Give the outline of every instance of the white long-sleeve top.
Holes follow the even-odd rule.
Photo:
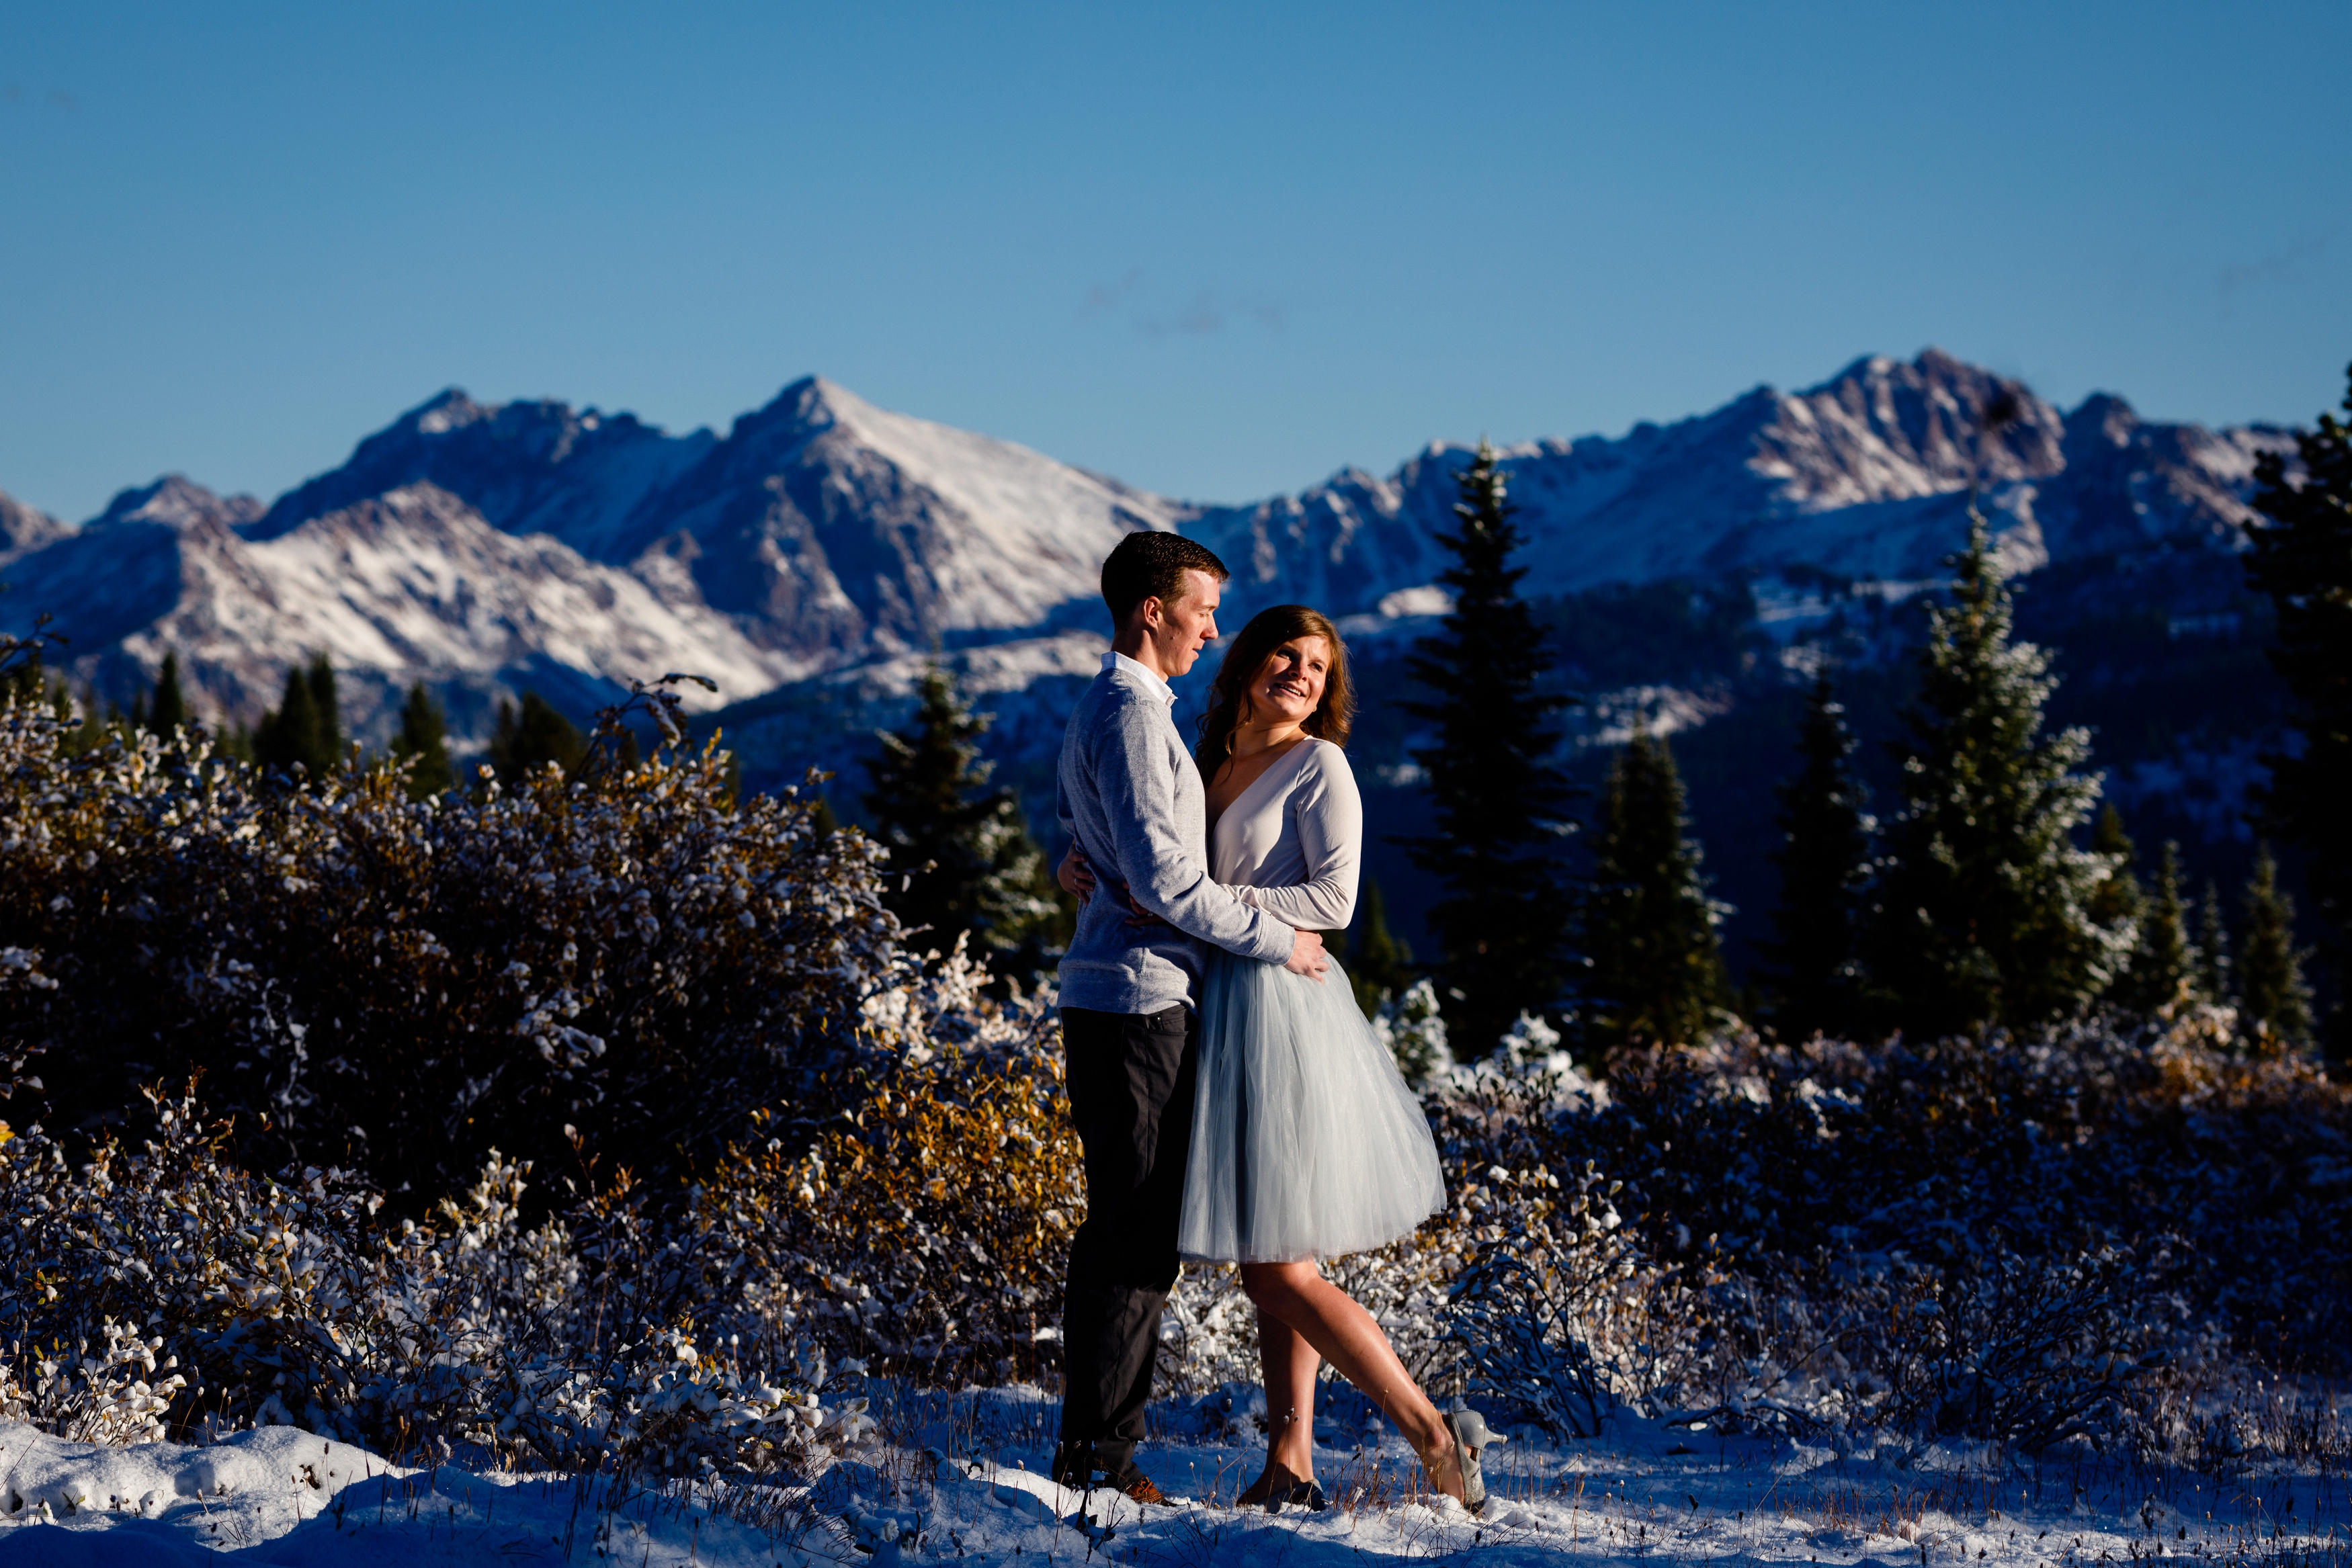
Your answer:
[[[1341,747],[1310,737],[1278,759],[1238,795],[1219,818],[1212,833],[1211,858],[1214,880],[1231,888],[1241,902],[1296,929],[1343,930],[1352,919],[1360,878],[1363,815],[1360,796]]]

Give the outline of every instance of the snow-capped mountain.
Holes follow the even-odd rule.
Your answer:
[[[634,420],[545,402],[488,406],[448,392],[362,443],[351,462],[264,507],[247,497],[223,499],[179,476],[121,495],[98,518],[71,530],[22,507],[8,514],[10,617],[47,608],[75,639],[68,667],[79,680],[133,687],[175,648],[200,698],[247,716],[276,697],[287,665],[319,649],[349,671],[362,730],[391,692],[417,678],[442,687],[461,731],[480,729],[494,696],[529,685],[578,712],[606,700],[630,678],[684,669],[714,676],[730,702],[863,661],[891,668],[915,651],[1034,635],[1054,659],[1057,629],[1096,601],[1098,561],[1126,531],[1175,526],[1188,509],[1000,441],[891,413],[813,378],[738,421],[729,435],[670,436]]]
[[[2014,569],[2166,543],[2237,547],[2256,453],[2293,446],[2286,432],[2145,423],[2118,398],[2099,394],[2065,414],[2021,385],[1929,350],[1913,361],[1864,358],[1820,386],[1790,394],[1759,387],[1716,411],[1666,426],[1642,423],[1622,437],[1540,442],[1502,452],[1528,549],[1525,592],[1550,595],[1614,582],[1811,569],[1848,580],[1932,578],[1960,536],[1979,411],[2006,396],[2016,415],[1984,443],[1980,468],[1989,511]],[[1436,533],[1451,526],[1455,475],[1471,455],[1462,444],[1433,444],[1385,480],[1352,469],[1297,496],[1201,513],[1185,528],[1220,552],[1255,601],[1278,593],[1351,613],[1379,611],[1381,599],[1443,570]]]
[[[1128,530],[1178,528],[1214,548],[1237,573],[1227,600],[1238,614],[1283,600],[1314,602],[1370,632],[1433,611],[1464,445],[1435,444],[1385,478],[1350,470],[1305,492],[1244,507],[1200,507],[1144,493],[1011,444],[885,411],[812,377],[717,434],[669,434],[634,419],[547,401],[490,405],[448,391],[360,443],[349,462],[269,503],[216,496],[179,476],[121,495],[100,517],[72,528],[0,497],[0,563],[16,590],[0,601],[0,624],[16,630],[44,609],[73,640],[70,673],[124,699],[175,648],[204,706],[249,717],[276,696],[288,664],[321,649],[347,672],[362,733],[382,725],[385,697],[417,678],[441,689],[459,733],[479,733],[494,696],[530,685],[583,714],[629,679],[681,668],[717,678],[734,717],[802,739],[817,709],[848,724],[903,693],[930,649],[945,649],[977,688],[1001,697],[1084,675],[1101,645],[1097,563]],[[1958,539],[1978,412],[2005,394],[2016,416],[1984,444],[1980,467],[2011,560],[2019,567],[2158,546],[2236,547],[2256,452],[2288,444],[2284,433],[2147,423],[2112,396],[2063,413],[2021,385],[1930,350],[1909,361],[1869,358],[1803,392],[1758,389],[1707,414],[1612,437],[1539,442],[1504,454],[1529,544],[1527,591],[1549,595],[1607,582],[1813,570],[1842,580],[1927,578]]]
[[[723,440],[704,430],[676,438],[635,421],[548,402],[487,406],[447,392],[362,444],[348,465],[288,493],[247,534],[259,539],[286,532],[310,518],[398,486],[426,481],[458,497],[502,532],[547,535],[586,559],[628,570],[675,601],[692,599],[734,619],[751,639],[811,667],[1049,625],[1071,601],[1093,598],[1099,559],[1125,531],[1174,526],[1187,509],[1003,442],[884,411],[814,377],[791,385],[770,405],[741,417]]]
[[[17,501],[5,492],[0,492],[0,561],[5,561],[15,555],[54,540],[67,531],[66,526],[48,515]]]

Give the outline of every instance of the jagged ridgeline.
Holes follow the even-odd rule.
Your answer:
[[[218,497],[179,476],[131,491],[78,527],[0,502],[0,624],[15,630],[43,610],[74,640],[57,665],[72,688],[128,709],[172,649],[190,714],[251,724],[280,702],[286,670],[325,653],[353,737],[383,747],[420,681],[447,714],[449,748],[463,768],[491,744],[500,706],[532,691],[577,725],[633,678],[689,669],[721,689],[690,695],[704,725],[723,724],[751,792],[795,783],[811,763],[845,772],[828,798],[855,816],[877,728],[906,729],[935,648],[976,710],[995,713],[987,751],[1038,829],[1049,825],[1049,763],[1070,697],[1104,647],[1097,563],[1127,529],[1181,528],[1232,565],[1231,622],[1276,601],[1312,602],[1343,620],[1371,696],[1352,748],[1370,810],[1371,859],[1398,935],[1426,954],[1433,885],[1389,841],[1427,831],[1402,659],[1444,608],[1442,545],[1468,447],[1435,444],[1385,477],[1350,469],[1297,495],[1228,507],[1158,497],[1013,444],[881,410],[814,378],[718,433],[668,434],[632,418],[543,401],[489,405],[447,392],[361,443],[348,462],[271,501]],[[1612,747],[1643,723],[1672,743],[1717,897],[1736,908],[1722,930],[1731,968],[1745,972],[1774,896],[1772,782],[1786,774],[1811,673],[1832,664],[1860,747],[1855,767],[1884,800],[1922,595],[1962,541],[1977,412],[2005,395],[2020,412],[1981,453],[1994,546],[2019,577],[2019,634],[2053,648],[2063,680],[2050,719],[2095,727],[2097,759],[2140,842],[2178,840],[2188,884],[2242,883],[2252,847],[2235,839],[2255,757],[2278,733],[2279,686],[2261,657],[2268,622],[2236,567],[2258,453],[2294,451],[2285,432],[2152,423],[2105,394],[2062,411],[2018,385],[1932,350],[1908,361],[1870,358],[1801,392],[1760,388],[1683,423],[1502,449],[1528,572],[1520,587],[1550,632],[1567,683],[1594,699],[1571,723],[1564,760],[1583,788],[1599,789]]]

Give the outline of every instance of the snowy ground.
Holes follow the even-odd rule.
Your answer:
[[[1658,1429],[1630,1419],[1595,1442],[1547,1445],[1524,1435],[1488,1454],[1492,1500],[1479,1519],[1420,1492],[1404,1447],[1343,1389],[1318,1419],[1318,1473],[1335,1505],[1323,1514],[1240,1512],[1226,1505],[1256,1472],[1260,1451],[1244,1435],[1248,1394],[1154,1407],[1160,1433],[1144,1462],[1177,1506],[1147,1510],[1097,1494],[1091,1511],[1042,1478],[1054,1411],[1034,1390],[891,1401],[876,1386],[883,1429],[902,1440],[857,1451],[805,1486],[674,1485],[647,1490],[446,1466],[415,1470],[288,1427],[241,1433],[213,1446],[98,1449],[0,1425],[0,1564],[123,1564],[159,1568],[220,1555],[278,1564],[605,1563],[739,1565],[956,1559],[981,1562],[1329,1564],[1474,1558],[1483,1563],[1704,1563],[1909,1565],[2088,1564],[2158,1558],[2330,1566],[2352,1560],[2352,1511],[2343,1477],[2256,1467],[2225,1478],[2084,1460],[2004,1465],[1990,1450],[1939,1447],[1903,1466],[1868,1451],[1842,1458],[1828,1448]]]

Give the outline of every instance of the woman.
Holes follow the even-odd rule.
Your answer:
[[[1326,1358],[1395,1421],[1439,1490],[1476,1510],[1485,1500],[1478,1450],[1495,1438],[1475,1411],[1443,1416],[1413,1382],[1371,1315],[1321,1274],[1318,1260],[1381,1246],[1409,1232],[1445,1203],[1436,1152],[1425,1118],[1389,1054],[1369,1028],[1336,964],[1325,984],[1212,949],[1204,969],[1196,1108],[1179,1248],[1188,1261],[1235,1261],[1257,1314],[1269,1425],[1266,1467],[1239,1502],[1324,1507],[1313,1473],[1312,1408],[1318,1365]],[[1329,620],[1309,607],[1280,605],[1252,619],[1224,655],[1194,757],[1204,780],[1213,870],[1240,898],[1298,929],[1344,929],[1353,915],[1362,835],[1361,802],[1342,750],[1354,710],[1343,645]],[[1092,876],[1075,852],[1063,870],[1071,891],[1091,891]]]

